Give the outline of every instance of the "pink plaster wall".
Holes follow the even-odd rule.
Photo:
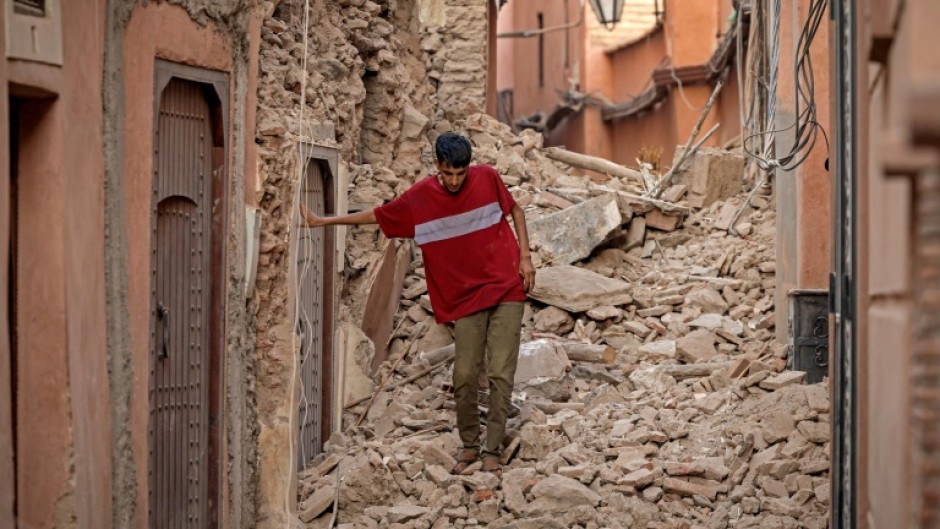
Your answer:
[[[516,39],[510,38],[497,38],[497,90],[514,89],[515,79],[515,45]],[[505,5],[498,13],[496,30],[498,34],[514,31],[515,10],[512,1],[509,5]]]
[[[652,86],[651,76],[655,69],[671,65],[676,67],[702,65],[709,60],[718,43],[717,33],[727,15],[716,0],[691,3],[667,0],[664,25],[644,39],[608,54],[611,73],[607,91],[614,102],[625,101],[638,96]],[[665,167],[670,166],[677,145],[685,143],[711,92],[711,84],[684,84],[681,89],[673,87],[670,94],[656,106],[639,114],[607,123],[611,146],[608,157],[618,163],[634,165],[639,152],[643,147],[663,149],[662,162]],[[737,107],[736,87],[725,86],[723,99],[716,103],[702,127],[704,133],[721,118],[723,128],[704,145],[714,146],[738,133],[737,118],[726,126],[725,115],[735,114]],[[730,78],[728,85],[734,84],[736,79]]]
[[[661,27],[644,39],[607,55],[611,63],[612,74],[608,90],[613,101],[621,101],[638,96],[645,90],[651,87],[651,74],[659,66],[663,65],[666,55],[666,40],[664,31]]]
[[[671,50],[672,64],[676,67],[702,64],[708,61],[715,47],[719,26],[716,7],[720,0],[711,0],[690,2],[686,0],[665,0],[666,11],[665,24],[665,36],[667,40],[667,52]]]
[[[83,528],[109,527],[111,520],[111,423],[105,312],[103,118],[101,103],[105,16],[105,0],[94,0],[83,2],[63,2],[64,59],[63,74],[63,125],[67,135],[63,145],[63,190],[64,194],[63,227],[67,265],[64,272],[67,343],[71,389],[72,434],[74,438],[76,514]]]
[[[732,65],[721,78],[725,84],[715,104],[720,128],[716,133],[715,145],[723,145],[730,140],[737,138],[741,133],[741,121],[739,99],[740,93],[737,74],[738,70],[737,65]]]
[[[797,184],[797,192],[800,205],[798,271],[798,284],[800,288],[828,288],[828,278],[831,262],[831,244],[832,212],[831,177],[826,167],[827,156],[826,138],[820,133],[817,139],[816,146],[802,166]],[[829,34],[829,24],[822,23],[811,48],[811,53],[815,76],[817,115],[821,125],[827,132],[832,130],[830,115],[832,98],[830,94],[831,74],[834,64],[830,57]],[[801,0],[801,9],[804,13],[809,0]]]
[[[17,291],[28,295],[17,295],[17,376],[18,380],[16,445],[17,497],[18,523],[22,526],[41,529],[51,529],[54,524],[54,510],[60,499],[74,492],[70,479],[70,456],[73,451],[72,441],[66,320],[65,192],[64,127],[65,100],[39,102],[35,100],[22,108],[18,168],[18,224]]]
[[[0,136],[4,213],[9,213],[7,82],[17,83],[23,106],[19,170],[19,230],[17,330],[18,374],[17,476],[13,478],[8,392],[0,394],[0,458],[0,526],[12,528],[13,490],[16,479],[16,506],[20,527],[49,528],[77,519],[80,527],[109,527],[111,516],[111,465],[110,420],[104,313],[104,257],[102,119],[100,94],[103,49],[104,1],[62,3],[62,15],[63,67],[16,60],[0,60],[2,132]],[[4,316],[0,377],[4,390],[9,387],[9,349],[7,321]],[[37,86],[57,97],[35,99]],[[8,242],[3,242],[3,263],[7,258]]]
[[[514,104],[516,117],[523,117],[540,110],[550,111],[561,101],[557,91],[565,92],[569,87],[568,78],[572,75],[574,63],[581,58],[581,42],[582,26],[568,30],[568,67],[565,66],[565,30],[544,34],[544,85],[540,87],[538,80],[538,37],[515,39],[512,46],[514,50]],[[537,27],[537,13],[543,13],[544,28],[565,24],[566,20],[564,0],[545,2],[541,0],[514,0],[503,9],[513,9],[513,19],[516,30],[533,29]],[[578,19],[578,1],[568,0],[567,21],[573,22]]]

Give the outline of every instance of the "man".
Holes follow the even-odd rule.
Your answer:
[[[457,455],[456,474],[480,458],[478,387],[484,351],[487,355],[490,392],[485,442],[482,447],[483,470],[501,475],[500,446],[504,436],[518,354],[525,292],[533,286],[535,273],[530,254],[524,213],[511,196],[496,171],[488,165],[470,166],[471,146],[467,138],[448,131],[438,138],[435,145],[435,164],[439,174],[421,180],[396,199],[372,210],[335,217],[318,217],[302,207],[306,224],[311,227],[335,224],[377,224],[388,238],[413,238],[422,249],[428,288],[437,323],[455,322],[455,346],[454,381],[458,429],[463,447]],[[512,216],[518,238],[517,244],[506,218]]]

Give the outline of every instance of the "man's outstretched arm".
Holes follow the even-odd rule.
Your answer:
[[[307,207],[301,204],[301,209],[302,223],[309,227],[318,227],[332,225],[350,225],[373,224],[378,223],[373,209],[366,211],[332,217],[325,217],[319,216],[310,211]]]
[[[516,231],[519,242],[520,250],[520,259],[519,272],[523,279],[525,290],[528,291],[534,286],[535,278],[535,269],[532,263],[531,258],[524,211],[516,204],[510,212]]]

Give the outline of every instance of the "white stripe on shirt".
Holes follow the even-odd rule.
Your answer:
[[[498,202],[493,202],[481,207],[456,215],[444,217],[416,225],[414,241],[420,245],[432,242],[454,238],[472,233],[489,227],[499,223],[503,216],[502,211]]]

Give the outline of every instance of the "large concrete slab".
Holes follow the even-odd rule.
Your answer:
[[[539,246],[541,255],[544,260],[560,264],[571,264],[589,256],[593,249],[605,241],[622,223],[622,217],[616,199],[612,194],[594,198],[547,216],[528,223],[530,240]]]
[[[590,271],[572,266],[557,266],[537,270],[535,284],[528,297],[571,312],[582,312],[605,305],[616,306],[632,303],[631,286],[623,281],[612,279]]]

